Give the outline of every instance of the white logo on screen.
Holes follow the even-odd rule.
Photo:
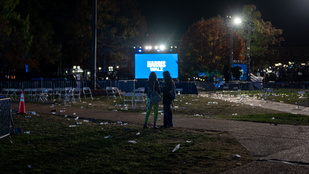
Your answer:
[[[167,67],[166,66],[166,61],[147,61],[147,68],[150,68],[150,71],[163,71],[163,68]]]

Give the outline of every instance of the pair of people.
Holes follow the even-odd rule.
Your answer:
[[[165,85],[162,89],[163,95],[163,103],[164,119],[164,123],[163,127],[167,128],[169,127],[173,127],[172,114],[171,105],[174,98],[173,97],[170,92],[174,87],[175,89],[175,84],[170,75],[169,71],[165,71],[164,73],[163,71],[163,76],[165,83]],[[145,117],[144,124],[143,128],[149,128],[148,123],[149,116],[152,110],[152,106],[154,109],[154,121],[153,128],[157,130],[157,125],[156,125],[158,114],[158,107],[159,103],[157,104],[151,104],[150,100],[151,96],[151,92],[154,90],[158,92],[160,94],[161,92],[158,81],[157,76],[155,72],[151,72],[147,83],[145,87],[145,93],[147,93],[147,111]]]

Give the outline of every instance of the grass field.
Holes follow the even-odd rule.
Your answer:
[[[26,117],[22,115],[14,115],[14,121],[16,127],[22,128],[22,134],[18,134],[1,140],[0,149],[0,169],[1,173],[217,173],[243,165],[254,160],[250,153],[239,144],[235,139],[225,132],[211,132],[202,130],[184,129],[180,128],[164,129],[155,130],[151,129],[143,129],[138,125],[130,125],[105,121],[101,120],[103,124],[83,121],[61,116],[45,115],[31,115],[31,117]],[[180,148],[174,152],[171,151],[180,143]],[[234,158],[235,154],[239,154],[242,158]],[[30,131],[29,135],[23,132]],[[70,125],[76,125],[75,127],[70,127]],[[82,123],[77,125],[76,122]]]
[[[239,103],[230,103],[232,102],[212,98],[199,95],[182,95],[182,97],[178,97],[174,102],[173,106],[173,113],[175,116],[194,117],[200,118],[223,119],[227,119],[243,121],[249,121],[266,123],[281,124],[296,124],[309,125],[309,117],[305,115],[297,115],[264,108],[260,107],[254,107],[247,104]],[[141,113],[145,112],[145,104],[143,103],[138,104],[136,108],[132,109],[129,105],[124,107],[123,100],[119,98],[113,99],[109,99],[104,96],[100,96],[102,97],[98,97],[93,101],[88,101],[83,103],[79,103],[72,105],[75,107],[93,108],[100,109],[115,110],[125,112],[136,112]],[[294,91],[291,95],[289,90],[282,90],[277,92],[276,96],[270,96],[270,101],[274,97],[276,97],[277,102],[290,103],[295,103],[294,101],[298,100],[297,92]],[[263,96],[261,91],[245,91],[244,93],[252,97],[259,98],[262,102]],[[163,110],[162,105],[158,109]]]
[[[108,120],[101,120],[97,122],[90,122],[67,117],[41,114],[28,117],[17,115],[13,115],[15,127],[22,128],[22,133],[0,140],[0,173],[217,173],[243,165],[254,160],[250,153],[228,134],[224,132],[216,132],[179,128],[152,130],[154,129],[142,129],[140,125],[115,123]],[[183,95],[174,102],[173,112],[175,117],[192,117],[202,119],[227,119],[245,121],[252,121],[279,124],[309,124],[308,116],[290,114],[239,103],[235,103],[197,95]],[[89,100],[79,103],[69,104],[77,108],[90,108],[106,110],[116,110],[120,112],[131,112],[142,113],[146,111],[144,102],[139,104],[133,109],[129,106],[124,106],[122,99],[109,99],[105,96],[97,96],[93,101]],[[297,94],[293,100],[288,90],[276,94],[276,99],[280,98],[280,101],[288,103],[289,100],[292,104],[297,98]],[[252,91],[247,94],[257,98],[261,95],[259,91]],[[171,151],[180,143],[180,148],[174,152]],[[235,154],[239,154],[242,158],[234,158]],[[30,130],[30,134],[24,133]],[[160,110],[164,109],[160,106]]]

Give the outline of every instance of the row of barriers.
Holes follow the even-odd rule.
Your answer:
[[[3,88],[0,93],[0,95],[9,98],[13,101],[19,101],[20,99],[21,93],[23,92],[25,101],[38,102],[42,102],[42,103],[50,101],[57,101],[58,99],[58,102],[63,101],[63,103],[72,102],[76,102],[78,99],[81,103],[81,96],[82,94],[86,100],[87,97],[93,99],[92,93],[90,88],[89,87],[77,88],[70,87],[66,87],[64,88],[25,88],[24,90],[20,89],[8,88]]]
[[[43,80],[39,81],[0,81],[0,91],[4,88],[19,89],[23,89],[23,90],[28,88],[32,89],[47,88],[51,89],[62,88],[70,87],[74,88],[81,89],[85,87],[90,87],[90,81],[76,81],[70,80],[72,81],[64,80],[58,80],[50,81]],[[110,81],[104,80],[105,81],[99,80],[101,81],[97,81],[97,84],[96,89],[106,89],[106,87],[116,87],[123,92],[131,92],[141,87],[145,87],[147,80],[120,80],[116,81],[108,80]],[[197,88],[196,86],[196,82],[175,82],[176,88],[182,88],[184,94],[198,94]],[[160,81],[160,85],[164,85],[164,81]]]

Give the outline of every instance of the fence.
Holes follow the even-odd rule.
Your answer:
[[[13,122],[11,114],[11,100],[8,98],[2,98],[4,99],[0,99],[0,139],[1,139],[10,135],[10,133],[13,129]]]
[[[42,80],[40,81],[0,81],[0,91],[4,88],[24,89],[29,88],[60,88],[71,87],[78,88],[89,87],[90,85],[90,81],[76,81],[58,80],[50,81]],[[126,92],[130,92],[140,87],[145,87],[147,80],[120,80],[118,81],[97,81],[97,88],[100,89],[104,89],[107,87],[116,87],[122,91]],[[186,94],[197,94],[197,89],[195,83],[196,82],[176,82],[176,88],[183,88],[183,93]],[[162,82],[160,82],[160,84],[165,84]]]

